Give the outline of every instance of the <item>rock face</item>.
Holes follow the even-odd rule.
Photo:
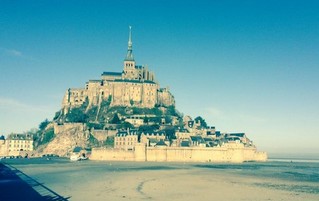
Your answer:
[[[78,146],[81,147],[86,147],[89,143],[89,133],[84,124],[80,123],[67,123],[63,125],[59,125],[55,124],[54,127],[55,138],[49,143],[47,145],[39,154],[56,154],[60,156],[66,156],[73,151],[74,148]]]

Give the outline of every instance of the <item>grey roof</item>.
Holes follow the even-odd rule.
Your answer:
[[[6,138],[13,140],[32,140],[32,135],[28,134],[11,134]]]
[[[156,143],[160,140],[158,140],[154,138],[150,138],[149,141],[151,143]]]
[[[145,68],[141,65],[135,65],[136,70],[137,69],[140,69]]]
[[[148,80],[139,81],[141,80],[135,80],[121,79],[115,79],[114,82],[123,82],[136,83],[140,83],[140,84],[144,83],[157,84],[155,82]]]
[[[245,133],[230,133],[226,135],[229,136],[233,136],[240,137],[244,137],[245,135]]]
[[[189,147],[190,146],[189,141],[182,141],[181,143],[181,147]]]
[[[166,134],[166,132],[164,131],[160,131],[156,132],[158,131],[152,131],[154,132],[149,132],[143,133],[145,132],[141,133],[147,136],[154,136],[158,135],[161,136],[165,136]]]
[[[89,80],[89,82],[101,82],[103,80]]]
[[[138,135],[139,133],[140,132],[135,129],[133,130],[133,129],[129,131],[129,132],[125,130],[126,131],[120,131],[115,135],[118,137],[124,137],[130,135]]]
[[[204,142],[203,138],[200,136],[190,136],[190,137],[192,141],[196,141],[201,143]]]
[[[233,141],[240,140],[240,138],[235,136],[236,137],[227,137],[226,139],[230,141]]]
[[[204,139],[206,142],[210,141],[214,141],[210,138],[204,138]]]
[[[122,73],[120,72],[104,72],[103,71],[102,76],[122,76]]]
[[[162,140],[161,140],[158,142],[157,143],[155,146],[167,146],[165,142]]]

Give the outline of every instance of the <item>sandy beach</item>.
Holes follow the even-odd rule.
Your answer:
[[[213,164],[169,163],[103,162],[88,161],[72,162],[62,159],[54,160],[49,161],[15,162],[9,162],[11,165],[64,197],[69,197],[69,200],[181,200],[185,201],[196,200],[216,200],[221,201],[236,200],[251,200],[258,201],[267,200],[312,201],[319,200],[319,175],[311,171],[317,171],[319,167],[319,163],[314,163],[305,171],[306,164],[300,163],[296,164],[282,163],[278,162],[234,164]]]

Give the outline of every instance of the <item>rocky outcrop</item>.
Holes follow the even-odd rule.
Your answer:
[[[81,123],[69,123],[71,124],[58,125],[54,125],[54,130],[55,136],[53,140],[47,144],[44,148],[40,149],[39,150],[39,154],[56,154],[60,156],[67,156],[72,152],[75,147],[82,147],[84,148],[88,146],[89,142],[89,131],[87,130],[85,125]]]

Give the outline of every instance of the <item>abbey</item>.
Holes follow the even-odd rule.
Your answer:
[[[66,91],[62,103],[62,108],[66,111],[71,108],[83,105],[84,103],[88,104],[88,107],[95,105],[100,105],[104,101],[109,101],[111,106],[133,106],[145,108],[152,108],[157,105],[167,107],[176,104],[173,96],[170,92],[168,88],[160,88],[159,83],[155,80],[155,76],[146,66],[136,65],[133,55],[132,42],[132,36],[131,27],[129,27],[129,37],[127,54],[124,60],[123,72],[103,72],[100,80],[90,80],[86,83],[85,88],[71,88]]]

